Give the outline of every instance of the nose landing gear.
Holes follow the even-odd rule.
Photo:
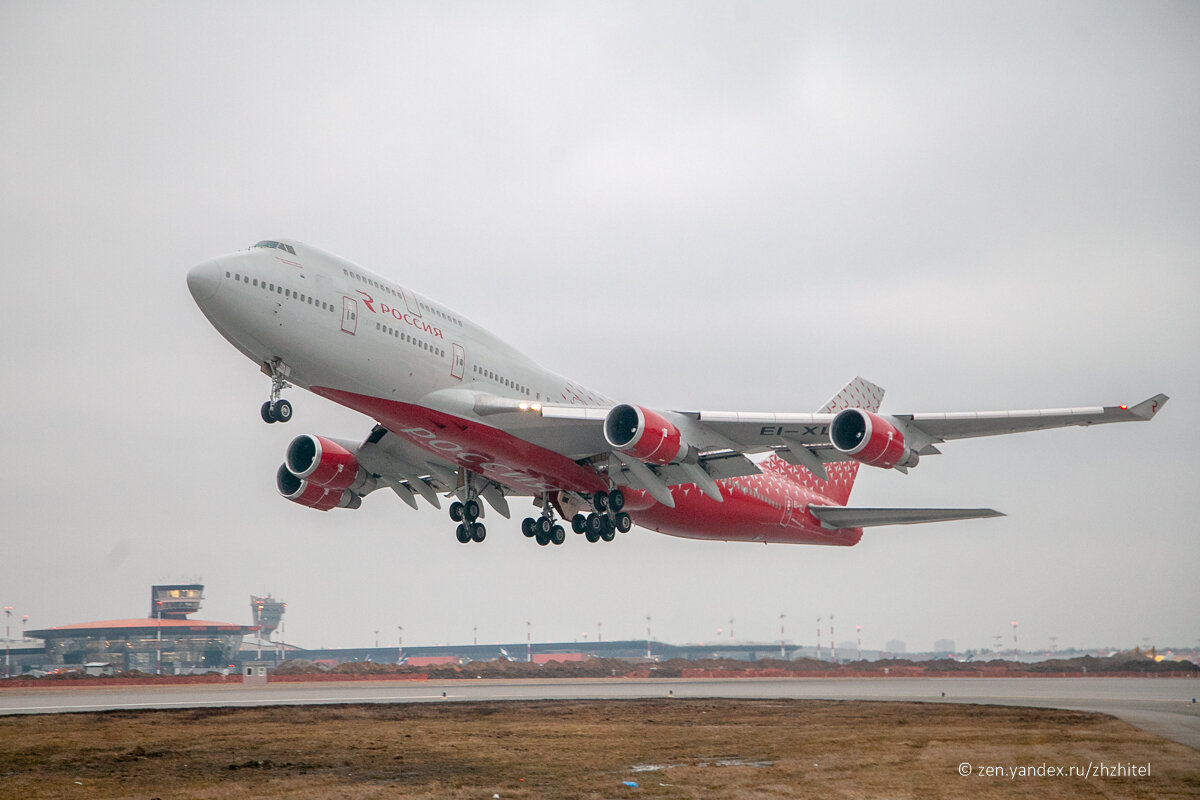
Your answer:
[[[291,386],[285,379],[288,371],[280,359],[276,358],[264,365],[263,371],[269,374],[272,382],[272,386],[270,399],[261,406],[260,412],[262,420],[269,424],[277,422],[287,423],[292,418],[293,410],[290,402],[280,396],[282,391]]]

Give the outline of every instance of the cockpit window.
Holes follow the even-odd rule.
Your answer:
[[[284,243],[266,240],[265,240],[257,243],[254,247],[257,248],[270,248],[281,249],[293,255],[297,254],[292,246]]]

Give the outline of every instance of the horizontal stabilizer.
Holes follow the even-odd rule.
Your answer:
[[[1000,512],[990,509],[887,508],[860,508],[831,506],[811,505],[807,508],[821,523],[822,527],[831,530],[888,525],[911,524],[1005,516]]]

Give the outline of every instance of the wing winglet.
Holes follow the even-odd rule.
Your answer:
[[[1128,409],[1129,413],[1135,418],[1143,420],[1148,420],[1157,414],[1169,399],[1167,395],[1160,393]]]

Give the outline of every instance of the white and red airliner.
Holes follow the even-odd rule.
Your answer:
[[[947,440],[1062,427],[1151,419],[1168,399],[1161,393],[1136,405],[971,413],[880,414],[883,390],[858,377],[813,414],[659,410],[619,402],[543,368],[456,311],[362,267],[295,241],[279,239],[197,265],[186,275],[190,293],[215,329],[272,379],[270,398],[260,409],[265,422],[288,422],[293,408],[280,394],[292,384],[364,414],[377,423],[362,442],[304,434],[291,442],[275,479],[283,497],[313,509],[358,508],[363,497],[384,487],[415,509],[419,497],[440,509],[439,495],[455,498],[448,509],[461,543],[484,541],[483,502],[508,519],[510,498],[530,498],[539,512],[524,519],[521,531],[542,545],[564,543],[564,521],[590,541],[611,541],[634,524],[669,535],[699,539],[850,546],[859,542],[864,527],[1001,516],[992,509],[874,508],[846,506],[859,465],[907,471]]]

